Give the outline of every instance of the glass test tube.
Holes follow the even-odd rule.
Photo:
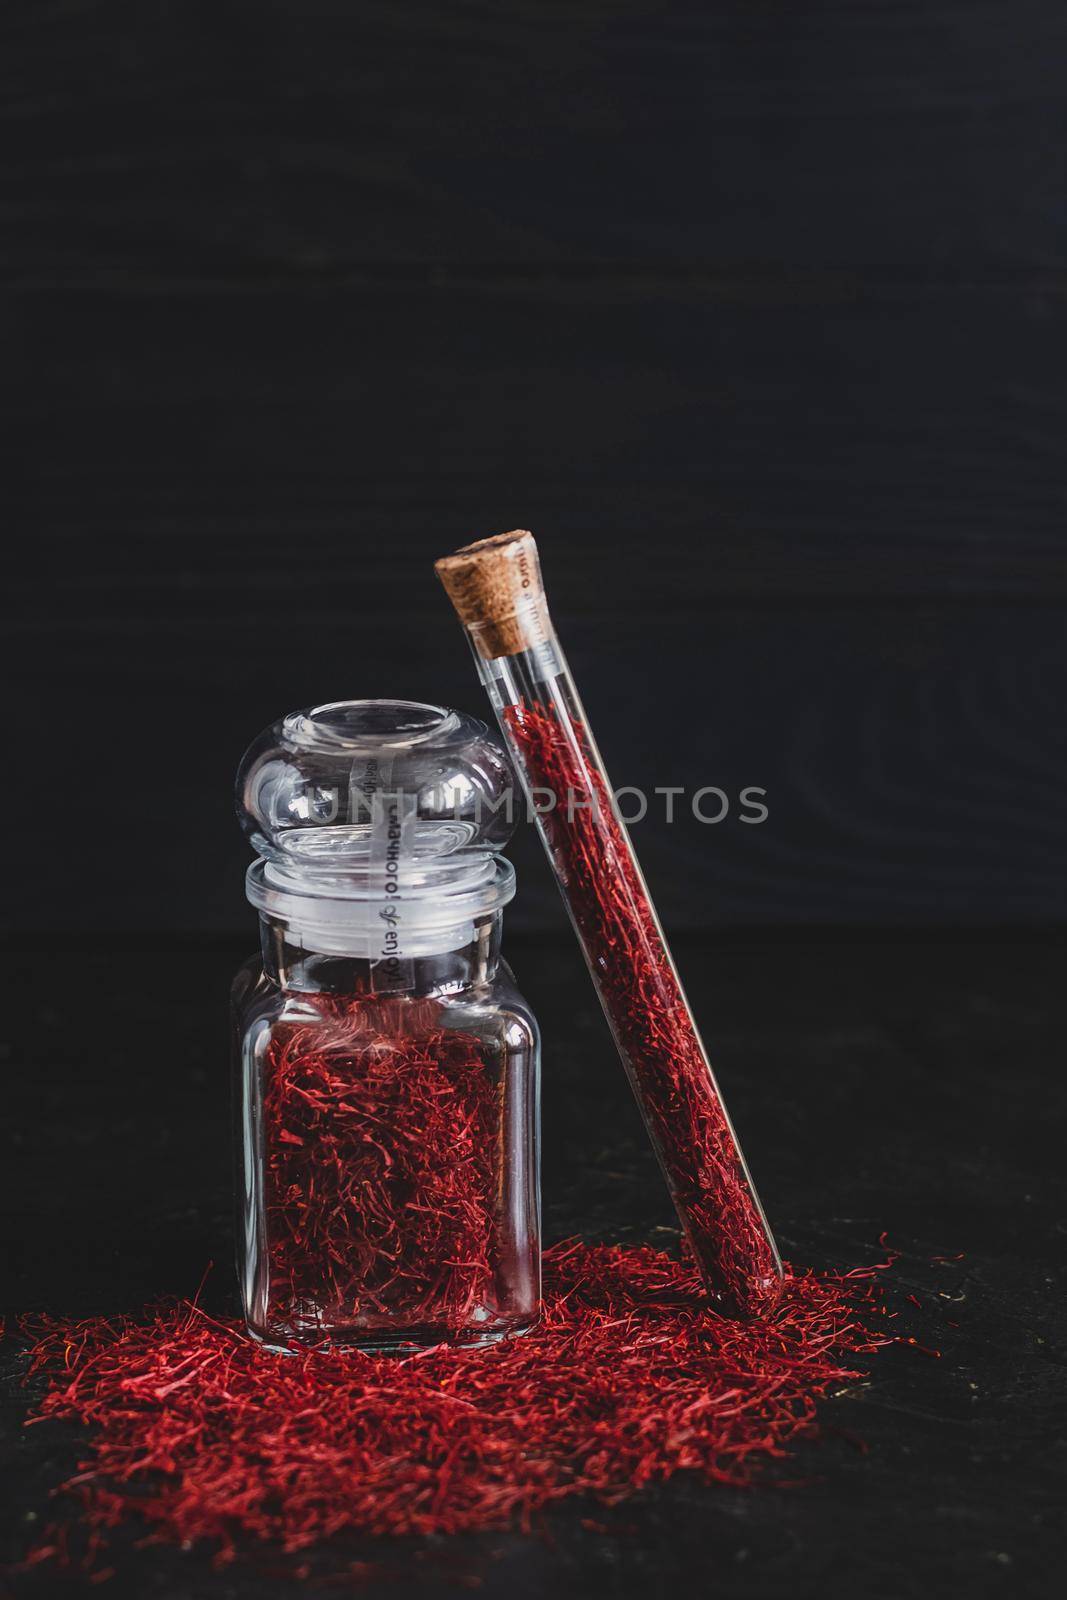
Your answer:
[[[783,1274],[779,1255],[742,1154],[626,829],[614,805],[612,789],[548,613],[534,540],[529,533],[518,532],[478,542],[437,563],[437,570],[469,635],[480,674],[498,718],[694,1257],[709,1293],[725,1313],[742,1316],[769,1311],[779,1296]]]

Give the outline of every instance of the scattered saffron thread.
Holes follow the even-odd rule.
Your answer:
[[[696,1262],[722,1310],[739,1315],[761,1314],[775,1301],[781,1286],[774,1247],[635,861],[583,724],[554,705],[519,703],[503,708],[504,723],[532,790],[547,791],[556,797],[556,807],[542,814],[541,823],[618,1046],[628,1070]]]
[[[538,1512],[579,1494],[610,1506],[685,1469],[709,1483],[743,1485],[767,1478],[797,1437],[814,1430],[817,1399],[859,1375],[854,1358],[892,1342],[876,1287],[877,1266],[836,1274],[789,1272],[781,1302],[766,1318],[746,1325],[711,1311],[695,1269],[649,1247],[591,1246],[572,1240],[547,1252],[544,1312],[536,1331],[475,1352],[439,1346],[406,1359],[319,1348],[286,1357],[261,1347],[239,1325],[215,1320],[190,1302],[161,1308],[145,1319],[34,1322],[30,1371],[49,1375],[47,1390],[30,1422],[61,1418],[89,1427],[88,1453],[62,1491],[76,1497],[90,1559],[100,1563],[113,1529],[131,1517],[142,1519],[148,1542],[210,1541],[219,1565],[260,1540],[297,1553],[346,1530],[379,1535],[455,1533],[517,1524],[527,1530]],[[67,1522],[48,1531],[29,1560],[74,1560]]]
[[[488,1047],[471,1035],[442,1025],[442,1005],[432,998],[302,995],[297,1019],[275,1022],[263,1066],[263,1139],[265,1174],[265,1221],[269,1274],[268,1321],[283,1344],[288,1336],[352,1330],[452,1336],[494,1319],[502,1074],[485,1055]]]

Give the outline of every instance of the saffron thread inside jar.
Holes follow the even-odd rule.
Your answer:
[[[300,1015],[274,1023],[263,1069],[263,1130],[270,1322],[304,1333],[404,1328],[407,1337],[448,1337],[492,1318],[494,1301],[493,1260],[497,1226],[495,1182],[505,1079],[486,1058],[486,1043],[444,1024],[442,1004],[434,1000],[304,995],[295,1009]]]

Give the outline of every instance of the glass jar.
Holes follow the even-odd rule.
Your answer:
[[[254,744],[239,774],[239,804],[260,858],[248,872],[248,896],[260,913],[261,957],[241,968],[233,992],[240,1153],[238,1263],[247,1324],[254,1335],[274,1349],[315,1342],[407,1351],[438,1342],[477,1346],[532,1327],[539,1309],[539,1047],[536,1023],[500,953],[502,909],[514,892],[514,869],[490,848],[506,836],[499,805],[502,756],[482,725],[465,718],[458,746],[454,712],[376,700],[300,713],[302,749],[279,756],[289,718]],[[352,798],[368,771],[389,776],[368,797],[366,815]],[[343,803],[300,804],[300,766],[317,796],[344,793]],[[469,782],[473,770],[493,804],[484,818]],[[432,802],[416,770],[432,770],[441,790]],[[277,824],[280,773],[286,793],[284,829]],[[412,789],[395,786],[400,769]]]

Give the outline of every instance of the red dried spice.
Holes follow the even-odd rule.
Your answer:
[[[87,1458],[63,1490],[77,1498],[90,1552],[97,1555],[113,1529],[130,1516],[141,1518],[149,1541],[212,1541],[218,1564],[233,1559],[239,1544],[270,1540],[295,1553],[345,1530],[381,1535],[451,1533],[517,1523],[528,1529],[534,1514],[568,1497],[584,1494],[609,1506],[684,1469],[709,1482],[740,1485],[755,1481],[814,1425],[817,1398],[858,1375],[851,1358],[892,1341],[871,1327],[881,1312],[870,1267],[840,1274],[791,1273],[781,1303],[764,1320],[743,1325],[711,1311],[695,1271],[648,1247],[597,1247],[571,1241],[547,1253],[544,1316],[535,1332],[475,1352],[441,1346],[405,1359],[348,1350],[312,1350],[286,1357],[262,1348],[238,1324],[216,1322],[188,1301],[141,1320],[37,1323],[30,1371],[48,1373],[49,1387],[32,1420],[63,1418],[90,1428]],[[66,1523],[46,1534],[31,1560],[70,1559]]]
[[[486,1059],[481,1040],[441,1025],[442,1004],[432,999],[301,995],[298,1017],[274,1023],[264,1063],[263,1122],[266,1227],[270,1283],[268,1318],[273,1326],[313,1335],[320,1329],[403,1330],[442,1337],[468,1330],[476,1311],[483,1321],[492,1315],[496,1157],[500,1123],[500,1075]]]
[[[532,789],[546,790],[555,797],[555,808],[541,815],[546,842],[566,889],[572,915],[591,964],[608,1019],[631,1079],[696,1261],[720,1308],[732,1314],[760,1314],[773,1304],[781,1289],[776,1254],[639,871],[583,724],[552,706],[518,704],[505,707],[503,717]]]

